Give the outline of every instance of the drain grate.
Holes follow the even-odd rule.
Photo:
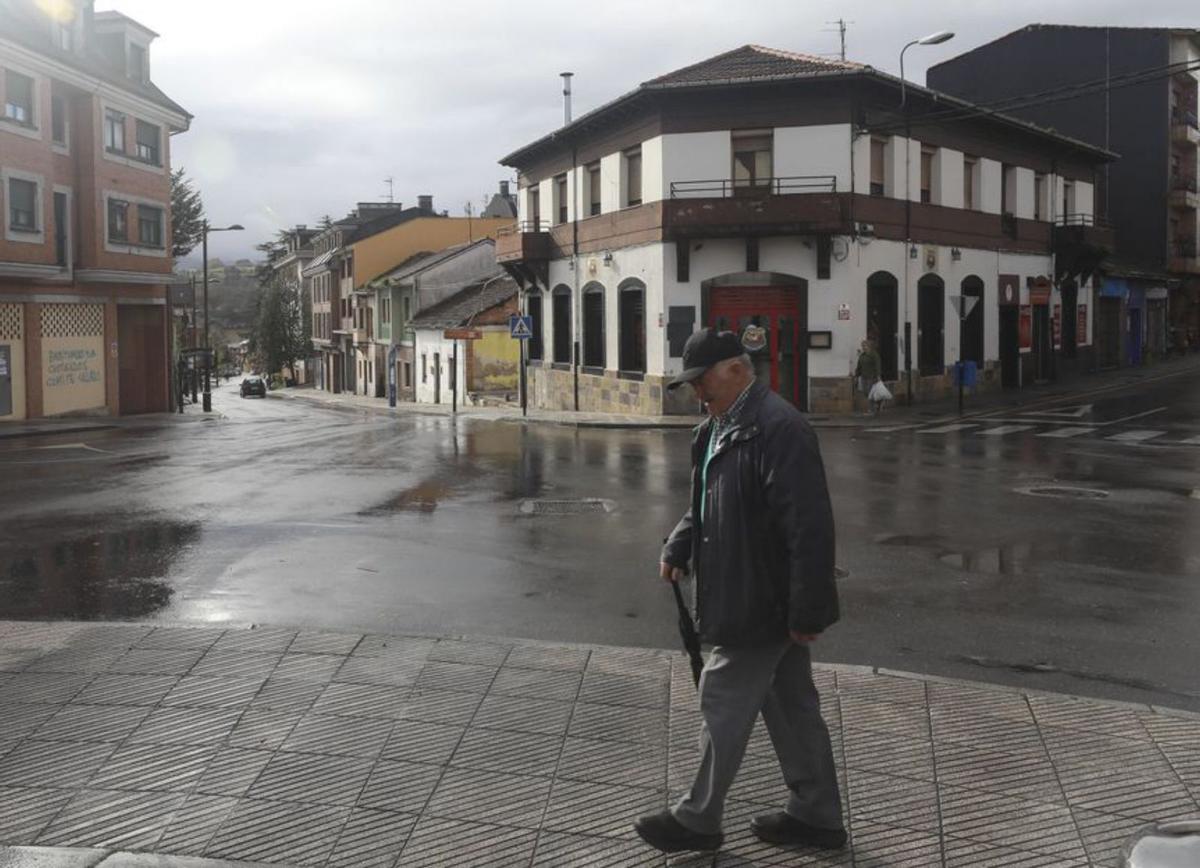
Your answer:
[[[1067,498],[1076,499],[1103,499],[1109,497],[1109,492],[1098,489],[1074,486],[1054,485],[1034,485],[1016,489],[1017,493],[1043,497]]]
[[[528,515],[560,516],[588,514],[603,514],[612,512],[615,508],[615,503],[610,500],[595,498],[548,500],[544,499],[523,501],[520,506],[520,513]]]

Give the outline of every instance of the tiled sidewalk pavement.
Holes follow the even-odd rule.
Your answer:
[[[637,814],[662,807],[688,782],[696,751],[698,718],[686,660],[669,652],[295,631],[0,622],[0,845],[89,847],[297,865],[365,866],[386,865],[665,865],[665,861],[635,838],[629,824]],[[750,815],[782,804],[784,793],[765,733],[757,731],[727,811],[727,843],[715,865],[984,866],[1110,866],[1119,842],[1147,821],[1200,814],[1200,716],[842,668],[819,668],[818,677],[841,771],[854,847],[836,855],[781,850],[759,844],[745,828]],[[669,862],[694,867],[714,860],[690,857]]]

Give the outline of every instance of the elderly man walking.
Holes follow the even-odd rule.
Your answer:
[[[752,363],[736,334],[705,329],[689,338],[683,352],[684,371],[669,388],[689,383],[711,417],[694,432],[691,506],[665,542],[660,564],[661,578],[676,583],[690,571],[695,575],[695,602],[700,634],[713,648],[700,678],[699,697],[702,716],[700,765],[690,791],[667,811],[638,818],[634,828],[645,841],[662,851],[717,850],[723,842],[722,820],[727,793],[739,768],[757,716],[762,713],[789,793],[785,811],[754,817],[750,827],[761,840],[774,844],[841,848],[846,841],[833,753],[812,677],[809,645],[840,616],[834,577],[834,525],[821,456],[814,432],[796,408],[755,379]]]

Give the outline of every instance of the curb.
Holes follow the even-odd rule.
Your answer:
[[[266,863],[234,862],[204,858],[159,854],[144,852],[116,851],[88,848],[17,846],[10,847],[0,846],[0,868],[261,868],[266,868]],[[281,868],[277,863],[270,868]]]
[[[15,439],[63,434],[67,434],[116,429],[120,426],[113,424],[100,423],[96,424],[85,424],[66,426],[59,428],[39,428],[17,431],[6,431],[0,427],[0,440],[9,439]]]

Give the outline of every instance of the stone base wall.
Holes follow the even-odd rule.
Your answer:
[[[695,405],[665,390],[665,377],[646,374],[643,380],[620,378],[613,371],[601,375],[579,372],[579,410],[583,412],[597,412],[647,416],[695,412]],[[550,410],[574,410],[574,373],[570,370],[561,370],[535,364],[528,367],[527,378],[531,407]]]
[[[854,379],[848,376],[840,377],[810,377],[810,413],[834,415],[863,412],[867,409],[864,397],[856,393]],[[953,399],[957,394],[954,379],[953,368],[940,375],[920,375],[914,370],[912,379],[914,403],[930,402]],[[975,389],[967,389],[966,396],[1000,390],[1000,371],[998,363],[988,361],[978,374]],[[906,378],[902,376],[898,380],[884,382],[893,395],[895,403],[906,403],[908,391]]]

